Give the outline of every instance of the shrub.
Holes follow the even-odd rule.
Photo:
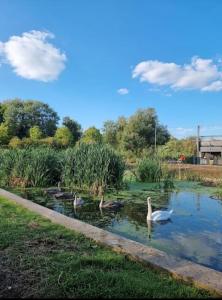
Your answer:
[[[43,135],[43,134],[39,126],[34,126],[30,128],[29,131],[29,135],[31,139],[35,141],[41,139]]]
[[[160,181],[162,174],[161,164],[159,160],[155,158],[145,158],[141,160],[140,160],[137,166],[136,173],[139,180],[143,182],[160,182]]]
[[[56,130],[55,137],[54,136],[55,140],[55,142],[59,145],[57,146],[66,147],[71,145],[73,141],[73,137],[71,132],[68,128],[64,126],[64,127],[59,128]]]
[[[56,145],[54,137],[45,137],[47,138],[40,139],[39,143],[43,146],[47,146],[54,147]]]
[[[81,140],[82,143],[88,143],[86,144],[97,143],[102,143],[102,136],[100,132],[97,128],[93,127],[88,128],[85,132],[84,132],[82,137]]]
[[[22,147],[26,147],[37,146],[35,145],[39,142],[37,141],[35,141],[30,138],[26,137],[21,140],[22,142]]]
[[[9,147],[14,148],[20,148],[22,146],[22,142],[20,138],[16,137],[14,137],[10,140],[9,145]]]
[[[1,123],[0,126],[0,145],[7,145],[10,139],[9,129],[8,126],[3,123]]]

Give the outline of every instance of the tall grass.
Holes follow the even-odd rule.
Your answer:
[[[118,189],[122,185],[122,181],[125,165],[123,161],[120,156],[116,154],[114,150],[109,147],[104,145],[94,144],[81,144],[72,149],[68,149],[65,151],[63,168],[62,175],[62,179],[66,186],[72,187],[76,187],[88,189],[97,195],[100,191],[104,191],[109,188],[114,188]]]
[[[0,184],[3,186],[7,186],[40,187],[51,185],[57,183],[60,177],[61,171],[61,166],[59,157],[59,153],[54,150],[50,148],[29,148],[25,149],[5,150],[0,153]]]
[[[136,173],[139,180],[143,182],[160,182],[162,176],[162,172],[161,163],[159,159],[155,158],[145,158],[141,160],[140,160],[137,166]]]

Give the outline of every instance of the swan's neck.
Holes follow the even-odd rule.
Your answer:
[[[147,201],[148,207],[147,220],[152,220],[152,209],[150,200],[148,199]]]
[[[101,208],[102,208],[104,200],[104,196],[102,196],[101,199],[99,206]]]
[[[151,220],[147,220],[148,232],[148,237],[150,241],[151,239],[151,228],[152,224],[151,226]]]
[[[77,196],[75,194],[74,202],[74,206],[76,206],[77,202]]]

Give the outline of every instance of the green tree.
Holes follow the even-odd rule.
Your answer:
[[[122,145],[124,150],[133,152],[137,155],[143,151],[141,150],[154,146],[155,142],[155,127],[156,129],[156,141],[157,145],[165,144],[169,140],[170,136],[168,130],[163,126],[159,124],[158,118],[156,112],[152,107],[147,109],[139,110],[133,115],[129,119],[127,123],[124,128],[122,140]]]
[[[0,126],[0,145],[7,145],[10,139],[10,135],[8,126],[4,123],[1,123]]]
[[[19,138],[28,137],[29,129],[34,126],[39,126],[39,127],[45,136],[53,136],[55,132],[59,118],[56,112],[46,104],[39,101],[30,100],[26,101],[23,101],[19,99],[10,100],[6,101],[1,104],[1,110],[3,113],[3,121],[8,125],[10,132],[12,136],[18,136]]]
[[[82,131],[81,126],[79,123],[69,117],[64,117],[63,120],[63,126],[65,126],[71,131],[73,138],[73,143],[75,143],[80,139],[82,135]]]
[[[195,156],[196,152],[196,141],[195,137],[187,137],[189,138],[182,139],[180,140],[175,138],[171,138],[166,144],[158,148],[159,155],[163,158],[168,159],[178,159],[182,154],[185,155],[186,158],[191,158],[189,157]]]
[[[57,145],[64,147],[70,146],[73,142],[73,137],[71,132],[68,128],[64,126],[65,127],[61,127],[56,130],[55,137],[54,137],[55,139],[55,143],[56,141]]]
[[[103,138],[105,143],[109,144],[115,148],[116,148],[118,143],[117,140],[117,135],[118,129],[117,124],[113,121],[109,120],[105,122],[104,121],[103,130]]]
[[[0,102],[0,125],[2,123],[4,119],[3,118],[3,114],[4,112],[3,107],[3,106]]]
[[[42,138],[43,134],[39,126],[34,126],[30,128],[29,133],[30,138],[35,141],[40,140]]]
[[[90,144],[93,143],[101,143],[102,141],[102,136],[99,130],[93,126],[93,127],[88,128],[83,134],[82,139],[81,137],[81,142]]]

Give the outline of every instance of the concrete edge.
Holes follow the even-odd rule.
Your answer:
[[[49,219],[53,222],[64,226],[69,229],[73,230],[80,233],[102,245],[108,246],[115,251],[126,255],[133,260],[139,261],[145,265],[148,265],[152,267],[166,271],[171,274],[174,278],[183,280],[183,281],[194,284],[194,286],[210,291],[222,296],[222,272],[220,272],[192,262],[187,260],[178,258],[159,250],[120,236],[109,232],[86,223],[66,216],[62,214],[37,204],[14,194],[3,189],[0,189],[0,196],[4,197],[9,200],[13,201],[22,206]]]

